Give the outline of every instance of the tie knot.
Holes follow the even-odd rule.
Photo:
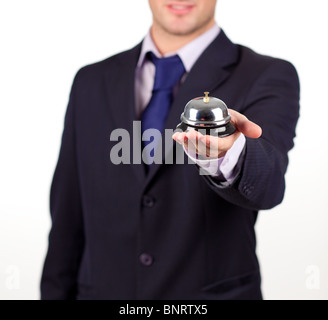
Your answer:
[[[182,76],[184,74],[185,70],[184,66],[179,56],[177,55],[172,56],[163,58],[158,58],[151,52],[149,52],[148,55],[149,58],[155,66],[156,70],[155,75],[154,86],[153,90],[168,90],[172,91],[173,87],[175,86]]]

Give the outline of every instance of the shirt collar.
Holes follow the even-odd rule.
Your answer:
[[[221,29],[216,23],[213,27],[204,33],[175,52],[169,53],[164,55],[164,57],[172,56],[177,54],[183,62],[186,72],[189,72],[196,61],[209,45],[219,34]],[[141,68],[143,64],[145,59],[146,53],[150,51],[154,53],[158,57],[162,57],[152,39],[150,30],[145,37],[143,41],[141,51],[138,62],[137,67]]]

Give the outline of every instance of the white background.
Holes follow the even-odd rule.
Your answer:
[[[47,246],[47,237],[50,226],[48,203],[50,183],[58,155],[65,111],[71,84],[76,71],[82,66],[102,59],[133,46],[141,40],[152,22],[147,0],[126,0],[122,1],[104,0],[0,0],[0,162],[0,299],[38,299],[40,275]],[[326,120],[328,116],[327,94],[328,90],[327,0],[218,0],[216,19],[233,41],[249,46],[258,52],[290,60],[298,70],[302,86],[301,116],[297,130],[296,146],[290,153],[290,164],[287,175],[287,190],[283,204],[272,210],[261,213],[257,224],[258,244],[258,253],[262,269],[264,295],[266,299],[328,299],[328,194],[327,189],[328,137]]]

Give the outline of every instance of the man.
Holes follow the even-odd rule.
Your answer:
[[[255,252],[256,243],[254,229],[258,210],[271,208],[282,202],[284,191],[284,176],[288,163],[287,152],[292,148],[299,108],[299,86],[297,74],[293,66],[288,62],[257,54],[245,47],[233,44],[214,21],[215,0],[188,0],[184,1],[150,0],[153,22],[150,32],[141,44],[132,49],[80,70],[74,80],[67,111],[61,149],[51,191],[52,228],[49,238],[49,247],[41,283],[42,299],[261,299],[259,267]],[[152,127],[161,131],[175,128],[186,102],[208,90],[212,96],[222,99],[229,107],[237,132],[226,138],[210,138],[194,132],[176,133],[173,137],[177,142],[184,145],[189,157],[193,157],[199,166],[208,171],[208,175],[200,175],[195,164],[154,164],[134,163],[115,165],[108,156],[115,143],[109,139],[114,129],[121,128],[127,130],[131,136],[138,136],[132,121],[141,120],[142,133]],[[139,136],[139,141],[145,148],[148,142]],[[177,78],[169,85],[165,82],[172,76]],[[172,65],[165,77],[159,75]],[[210,159],[201,160],[207,154]],[[211,169],[214,162],[217,170]]]

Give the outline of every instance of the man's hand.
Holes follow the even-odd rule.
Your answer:
[[[174,140],[182,145],[184,145],[187,150],[197,154],[199,156],[209,159],[214,159],[224,157],[226,153],[232,146],[242,132],[246,136],[252,138],[259,138],[262,133],[261,127],[254,123],[250,121],[243,115],[229,108],[229,112],[231,116],[231,121],[236,128],[236,132],[232,135],[222,138],[217,137],[208,135],[203,135],[197,131],[181,132],[176,132],[172,137]]]

